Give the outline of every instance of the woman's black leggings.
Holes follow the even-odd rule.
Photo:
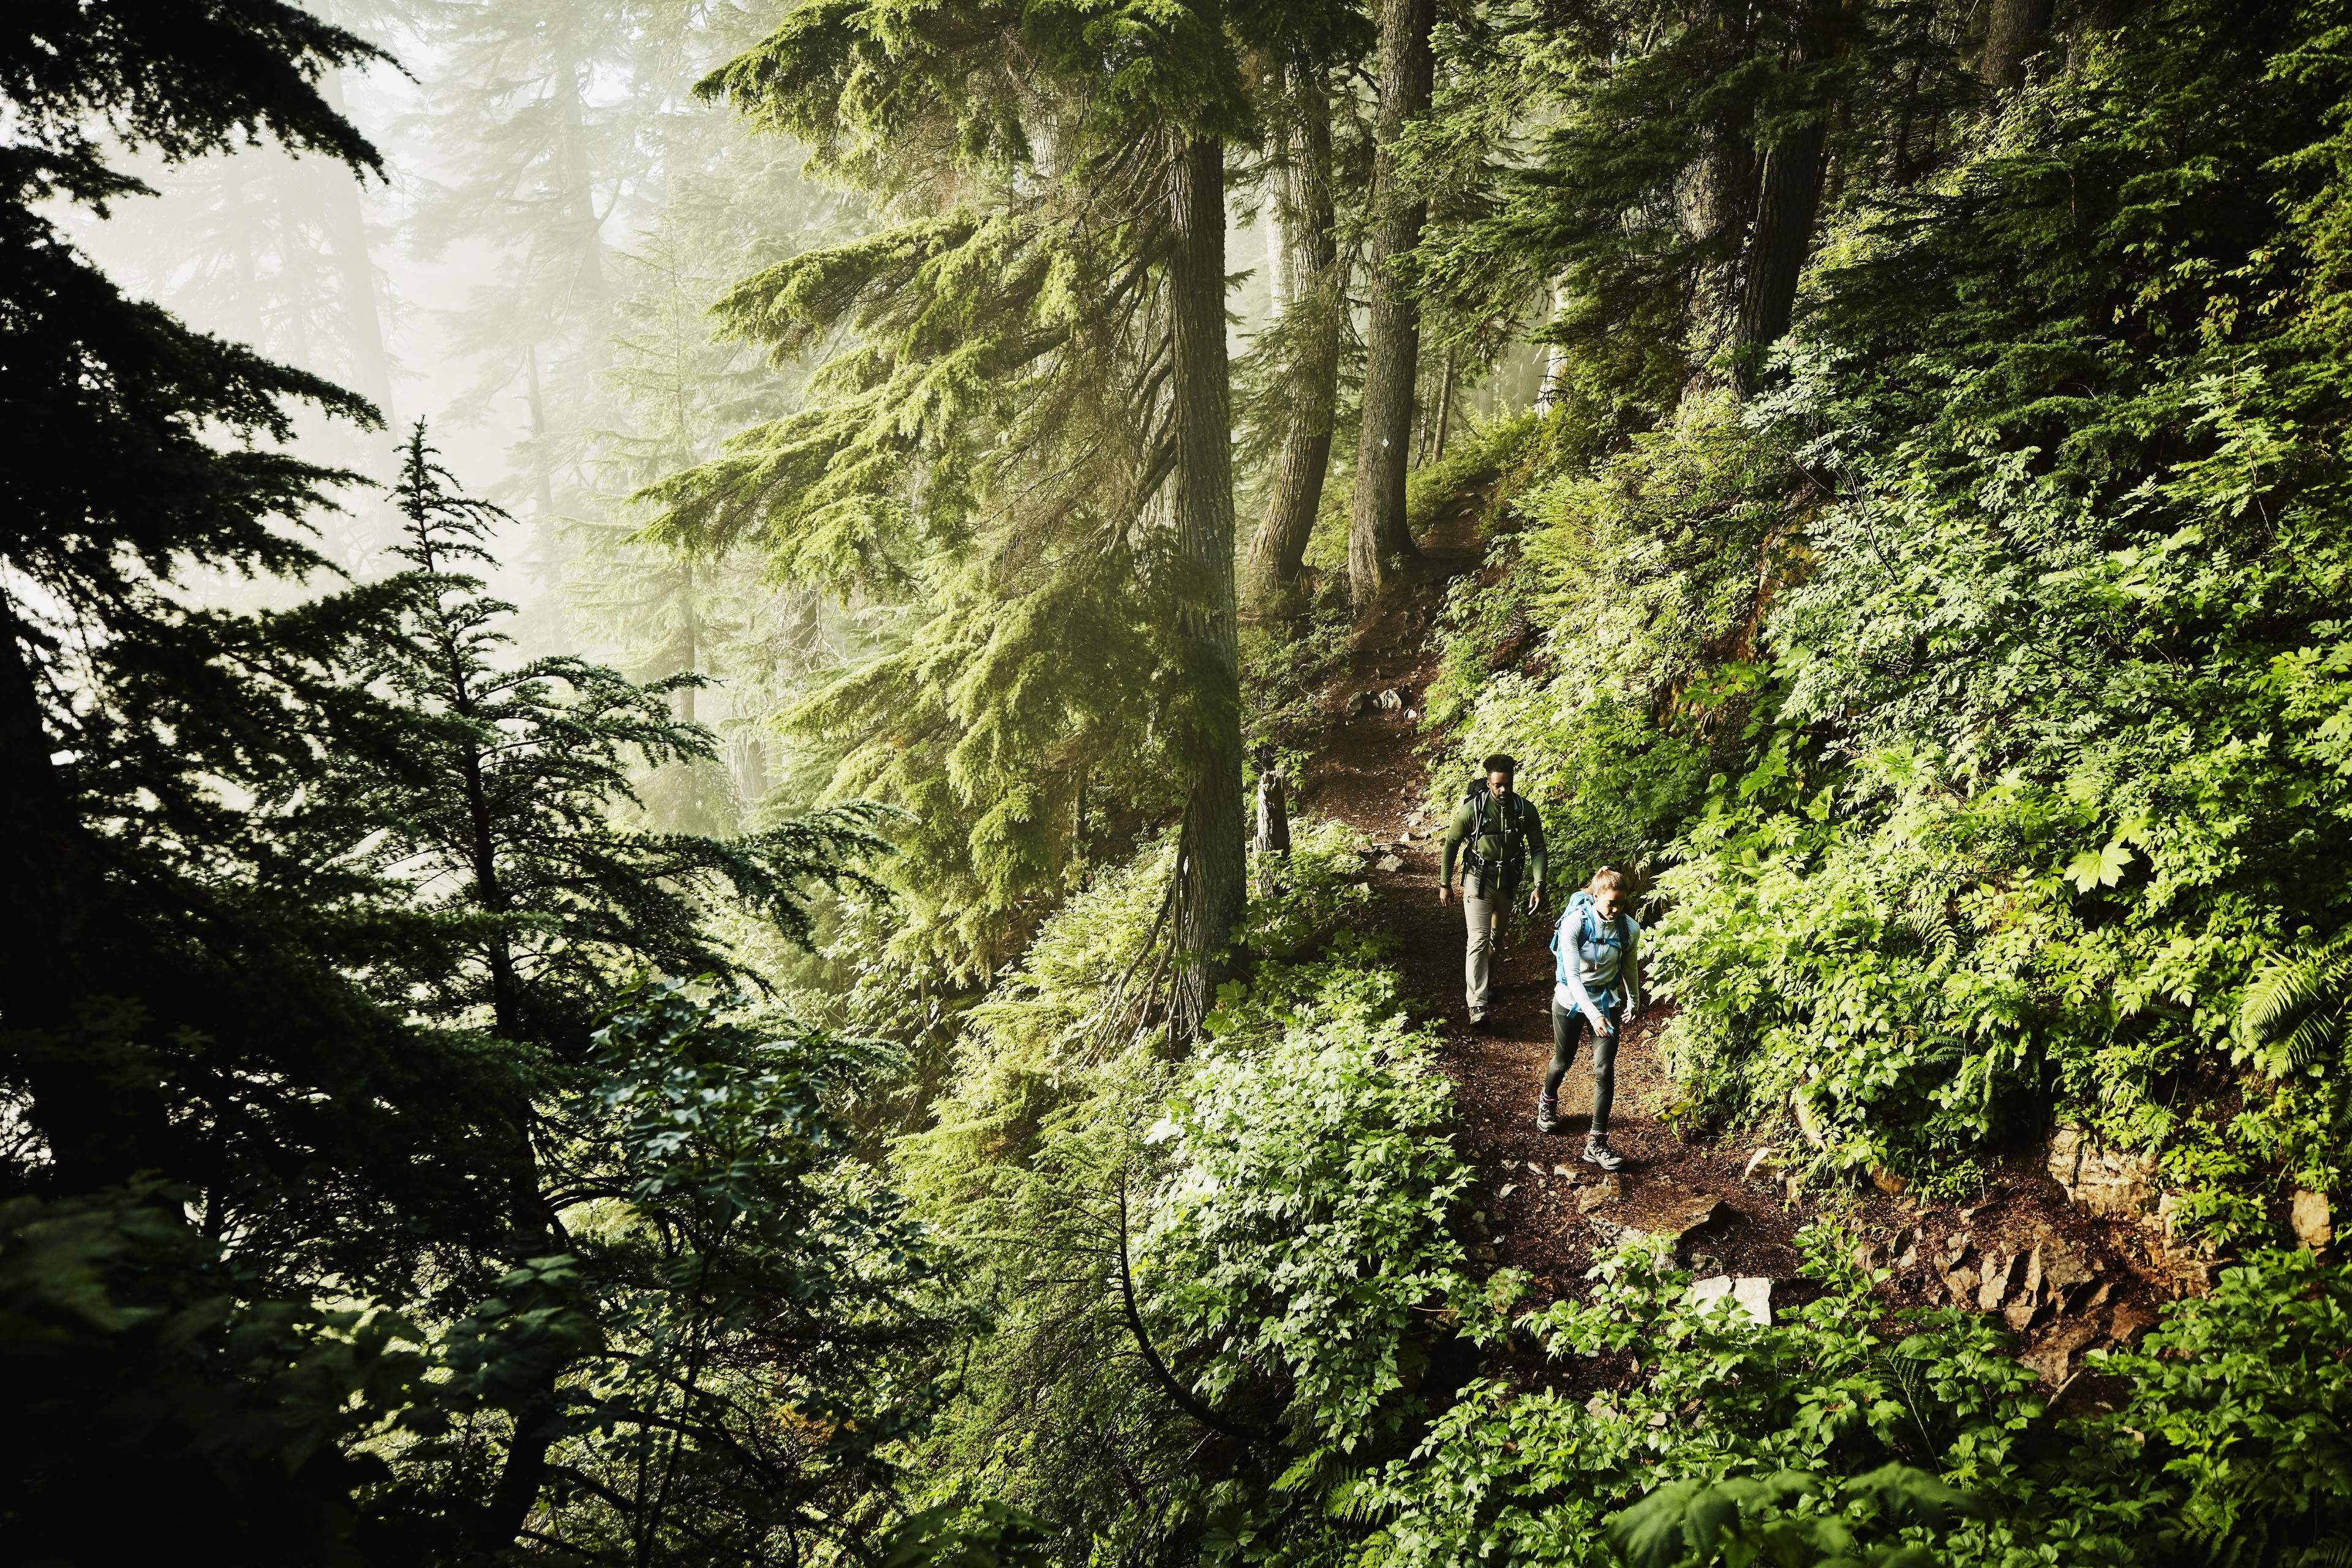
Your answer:
[[[1547,1098],[1556,1099],[1560,1083],[1573,1060],[1579,1038],[1591,1028],[1581,1009],[1563,1009],[1556,1001],[1550,1010],[1554,1050],[1545,1076],[1543,1092]],[[1592,1064],[1594,1093],[1590,1131],[1595,1136],[1605,1134],[1613,1099],[1614,1063],[1620,1030],[1594,1035]],[[1609,1015],[1612,1026],[1619,1022],[1614,1013]]]

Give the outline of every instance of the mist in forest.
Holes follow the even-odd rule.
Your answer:
[[[361,394],[382,414],[383,429],[303,412],[294,448],[364,478],[310,519],[328,559],[362,578],[389,571],[399,521],[386,493],[404,437],[419,420],[456,480],[509,514],[491,538],[493,591],[515,605],[512,654],[582,653],[649,679],[697,671],[712,683],[681,698],[683,710],[727,737],[728,800],[684,807],[690,821],[739,820],[767,789],[758,719],[851,632],[835,611],[759,585],[756,563],[686,563],[635,540],[646,512],[633,492],[709,457],[733,430],[791,405],[800,376],[751,346],[719,344],[708,307],[729,284],[774,260],[858,232],[865,208],[856,195],[804,179],[805,148],[752,132],[727,107],[696,99],[693,85],[772,24],[772,7],[734,4],[664,5],[597,0],[338,0],[307,8],[383,48],[391,58],[327,69],[320,90],[383,155],[380,177],[264,143],[172,163],[149,154],[125,163],[157,193],[68,215],[68,232],[128,293],[160,303],[190,325]],[[284,602],[296,586],[221,580],[213,595],[226,604]],[[800,635],[742,647],[779,624]]]
[[[420,419],[457,480],[508,511],[492,542],[495,592],[516,605],[516,653],[583,653],[649,679],[690,670],[709,679],[688,710],[729,736],[728,820],[743,818],[771,786],[772,741],[762,723],[813,672],[833,668],[857,636],[856,605],[768,586],[749,551],[688,560],[639,537],[652,509],[634,497],[644,487],[710,458],[735,431],[793,409],[811,356],[774,361],[759,343],[722,342],[709,308],[732,284],[782,258],[872,229],[862,194],[807,177],[809,150],[692,89],[773,25],[773,6],[738,0],[674,6],[635,0],[323,0],[308,10],[382,47],[392,59],[328,70],[320,90],[384,155],[381,178],[264,144],[185,162],[129,161],[157,193],[67,216],[68,232],[130,293],[157,301],[189,324],[360,393],[382,414],[383,430],[304,413],[298,448],[384,487],[407,429]],[[1272,182],[1234,192],[1229,215],[1234,353],[1277,324],[1289,279]],[[355,483],[312,520],[329,560],[361,576],[384,572],[398,524],[382,489]],[[1528,405],[1541,377],[1542,350],[1505,343],[1454,419]],[[214,586],[224,604],[282,601],[290,587],[224,581]],[[1245,503],[1265,476],[1248,467],[1239,477]]]
[[[0,1536],[26,1563],[658,1568],[2149,1568],[2352,1564],[2352,1274],[2336,1221],[2352,1187],[2352,64],[2340,3],[2225,0],[14,0],[0,14],[0,878],[18,921],[0,956]]]

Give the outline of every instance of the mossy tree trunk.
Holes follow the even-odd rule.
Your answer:
[[[1408,122],[1428,111],[1433,89],[1434,0],[1381,0],[1379,22],[1380,101],[1377,121],[1369,251],[1370,293],[1362,423],[1357,458],[1350,521],[1349,563],[1351,597],[1360,610],[1368,606],[1390,581],[1397,563],[1418,553],[1406,523],[1406,479],[1417,389],[1420,315],[1401,268],[1418,243],[1426,216],[1426,203],[1410,198],[1401,182],[1398,143]]]
[[[1230,424],[1229,363],[1226,351],[1223,142],[1196,136],[1177,142],[1171,179],[1171,251],[1169,276],[1173,345],[1172,391],[1177,453],[1173,481],[1173,510],[1181,595],[1177,632],[1189,707],[1184,744],[1188,782],[1173,925],[1177,961],[1171,1016],[1179,1040],[1190,1039],[1213,1003],[1222,964],[1244,911],[1246,872]]]
[[[1745,268],[1745,287],[1737,331],[1736,378],[1741,395],[1751,394],[1760,384],[1764,354],[1790,329],[1799,281],[1815,235],[1826,168],[1829,119],[1823,109],[1771,146],[1766,157]],[[1840,45],[1843,16],[1837,0],[1812,0],[1797,55],[1798,67],[1832,58]]]

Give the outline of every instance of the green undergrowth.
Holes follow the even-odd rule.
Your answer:
[[[1847,208],[1808,280],[1799,330],[1767,395],[1693,399],[1648,435],[1578,434],[1565,407],[1543,460],[1507,485],[1488,572],[1456,585],[1430,717],[1443,727],[1442,795],[1487,751],[1520,756],[1565,883],[1605,862],[1639,872],[1658,992],[1679,1005],[1665,1045],[1684,1094],[1704,1118],[1806,1152],[1815,1180],[1853,1180],[1879,1168],[1954,1193],[2063,1121],[2158,1159],[2175,1239],[2232,1253],[2269,1243],[2286,1188],[2345,1194],[2351,1124],[2351,773],[2345,429],[2352,395],[2341,330],[2352,279],[2343,39],[2318,13],[2267,7],[2257,28],[2221,4],[2168,0],[2146,23],[2179,47],[2093,52],[2020,97],[1935,192]]]
[[[1439,1342],[1501,1321],[1484,1272],[1468,1268],[1457,1223],[1472,1173],[1450,1142],[1451,1089],[1436,1067],[1434,1036],[1409,1019],[1386,939],[1364,926],[1370,900],[1348,828],[1302,823],[1277,893],[1252,901],[1240,976],[1223,987],[1203,1039],[1185,1052],[1134,1016],[1173,858],[1166,845],[1098,881],[1047,921],[1026,958],[974,1012],[934,1128],[898,1145],[896,1170],[928,1220],[975,1327],[951,1405],[917,1459],[944,1498],[986,1497],[1027,1510],[1065,1563],[1162,1551],[1259,1507],[1291,1455],[1307,1450],[1390,1453],[1422,1410],[1415,1392]]]
[[[2299,1252],[2263,1252],[2224,1272],[2211,1296],[2173,1304],[2138,1348],[2090,1359],[2097,1396],[2058,1410],[1995,1319],[1955,1310],[1886,1311],[1846,1232],[1826,1223],[1805,1232],[1803,1279],[1784,1282],[1769,1325],[1694,1298],[1691,1276],[1641,1245],[1602,1257],[1584,1299],[1527,1309],[1523,1277],[1479,1261],[1465,1242],[1475,1199],[1433,1033],[1414,1022],[1344,826],[1307,823],[1275,893],[1254,900],[1240,970],[1189,1053],[1123,1011],[1124,977],[1150,947],[1172,857],[1164,845],[1097,882],[1046,923],[1029,956],[971,1016],[957,1081],[933,1130],[901,1142],[893,1161],[965,1330],[940,1378],[950,1395],[907,1456],[919,1515],[899,1547],[903,1561],[1347,1564],[1354,1568],[1878,1564],[2050,1565],[2200,1562],[2317,1568],[2340,1561],[2352,1512],[2352,1271]]]
[[[1525,1315],[1518,1325],[1561,1370],[1597,1364],[1569,1391],[1490,1376],[1471,1382],[1412,1454],[1352,1478],[1332,1506],[1376,1526],[1361,1560],[1399,1564],[1621,1563],[1633,1568],[1720,1563],[1985,1564],[2196,1562],[2314,1565],[2339,1561],[2352,1526],[2352,1452],[2344,1421],[2352,1411],[2352,1275],[2300,1253],[2270,1253],[2227,1273],[2211,1298],[2176,1304],[2137,1350],[2094,1355],[2116,1407],[2083,1416],[2059,1415],[1991,1319],[1951,1308],[1886,1314],[1836,1229],[1819,1226],[1803,1236],[1814,1298],[1759,1328],[1725,1300],[1696,1305],[1686,1275],[1638,1247],[1603,1260],[1591,1298]]]
[[[1511,493],[1551,456],[1550,445],[1557,429],[1531,412],[1519,412],[1475,425],[1444,454],[1410,472],[1407,483],[1407,522],[1414,534],[1421,534],[1455,507],[1470,507],[1483,539],[1499,519],[1498,498]]]

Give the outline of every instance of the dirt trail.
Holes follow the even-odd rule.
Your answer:
[[[1417,752],[1417,723],[1399,709],[1337,720],[1331,743],[1307,783],[1303,803],[1316,814],[1336,816],[1387,847],[1367,860],[1378,921],[1402,940],[1400,962],[1415,1010],[1442,1023],[1448,1036],[1444,1059],[1464,1113],[1463,1143],[1484,1176],[1482,1204],[1496,1263],[1529,1270],[1542,1300],[1567,1293],[1580,1280],[1606,1223],[1678,1230],[1711,1200],[1720,1207],[1686,1242],[1686,1255],[1702,1272],[1789,1278],[1798,1263],[1790,1238],[1799,1225],[1767,1191],[1741,1179],[1748,1152],[1683,1141],[1657,1115],[1670,1086],[1655,1046],[1656,1013],[1633,1025],[1619,1052],[1612,1142],[1627,1160],[1610,1197],[1598,1172],[1579,1161],[1591,1099],[1589,1050],[1580,1053],[1559,1093],[1565,1119],[1552,1136],[1537,1132],[1533,1114],[1541,1075],[1550,1056],[1549,931],[1566,892],[1581,884],[1592,868],[1552,866],[1559,894],[1537,915],[1514,914],[1499,943],[1496,1003],[1484,1033],[1469,1029],[1463,993],[1465,924],[1459,899],[1442,908],[1435,900],[1444,818],[1423,815],[1425,762]],[[1437,556],[1433,572],[1363,632],[1354,669],[1338,701],[1355,692],[1404,687],[1416,714],[1433,670],[1421,635],[1442,601],[1444,577],[1475,560],[1456,549]],[[1377,868],[1385,855],[1402,862],[1393,872]]]
[[[1402,939],[1400,963],[1415,1012],[1440,1024],[1463,1120],[1458,1137],[1480,1172],[1479,1206],[1489,1260],[1534,1276],[1537,1304],[1581,1291],[1592,1255],[1625,1227],[1679,1233],[1682,1259],[1698,1274],[1771,1279],[1775,1310],[1803,1298],[1793,1237],[1828,1201],[1865,1238],[1871,1264],[1891,1269],[1883,1291],[1892,1306],[1964,1301],[2005,1313],[2023,1333],[2026,1356],[2052,1384],[2073,1384],[2081,1349],[2132,1337],[2153,1320],[2152,1300],[2179,1289],[2151,1255],[2144,1226],[2090,1221],[2028,1155],[2010,1163],[1975,1204],[1935,1207],[1898,1194],[1790,1194],[1769,1163],[1750,1172],[1751,1146],[1684,1138],[1663,1116],[1675,1092],[1656,1042],[1664,1019],[1656,1008],[1630,1027],[1619,1054],[1611,1142],[1627,1163],[1612,1183],[1579,1161],[1591,1098],[1588,1047],[1560,1089],[1560,1131],[1543,1136],[1533,1121],[1541,1073],[1549,1058],[1550,921],[1594,868],[1553,863],[1553,892],[1538,915],[1515,914],[1499,944],[1496,1004],[1483,1033],[1469,1028],[1463,992],[1464,921],[1459,900],[1442,908],[1435,899],[1444,816],[1425,807],[1427,766],[1417,719],[1436,666],[1430,636],[1451,577],[1478,568],[1481,553],[1466,504],[1434,531],[1418,574],[1357,630],[1351,670],[1329,693],[1331,737],[1298,794],[1304,809],[1348,822],[1378,847],[1366,859],[1376,919]],[[2045,1258],[2081,1258],[2094,1277],[2062,1290],[2040,1284]],[[1404,704],[1346,716],[1349,698],[1401,687]]]

